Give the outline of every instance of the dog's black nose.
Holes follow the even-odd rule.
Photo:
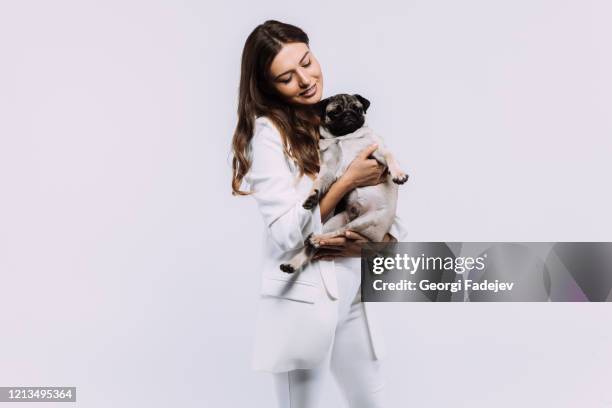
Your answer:
[[[348,110],[343,112],[342,117],[345,120],[358,120],[359,116],[357,112],[350,110]]]

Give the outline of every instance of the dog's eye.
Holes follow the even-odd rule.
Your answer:
[[[327,113],[330,115],[336,115],[340,113],[341,111],[341,107],[338,105],[337,105]]]
[[[356,111],[360,111],[361,110],[361,106],[360,106],[357,104],[352,104],[351,106],[351,110],[352,109]]]

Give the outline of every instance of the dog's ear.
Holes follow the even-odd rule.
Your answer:
[[[358,99],[363,106],[364,112],[365,113],[366,113],[368,108],[370,105],[370,101],[368,100],[364,97],[358,94],[354,94],[353,96]]]
[[[329,103],[331,98],[328,97],[319,101],[319,102],[314,105],[315,112],[318,114],[321,119],[324,119],[326,108]]]

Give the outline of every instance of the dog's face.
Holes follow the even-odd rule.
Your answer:
[[[321,117],[321,125],[329,131],[333,136],[342,136],[353,132],[362,127],[365,121],[365,114],[370,104],[367,99],[357,94],[352,95],[346,94],[339,94],[327,98],[319,102],[318,106]]]

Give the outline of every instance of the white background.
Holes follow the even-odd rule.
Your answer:
[[[611,2],[576,0],[351,2],[123,1],[3,1],[0,6],[0,386],[35,385],[77,386],[80,407],[272,407],[275,400],[270,376],[249,369],[259,277],[260,241],[263,225],[253,199],[230,196],[230,141],[235,124],[240,55],[248,32],[269,17],[292,23],[307,31],[325,76],[325,96],[340,92],[358,92],[372,101],[368,123],[384,136],[412,178],[401,190],[399,212],[413,241],[612,241],[610,178],[612,170],[612,55],[610,51],[612,8]],[[611,407],[612,393],[604,388],[612,376],[611,316],[608,304],[423,304],[381,303],[389,355],[386,366],[389,393],[395,407]],[[331,376],[324,396],[330,406],[341,406]]]

